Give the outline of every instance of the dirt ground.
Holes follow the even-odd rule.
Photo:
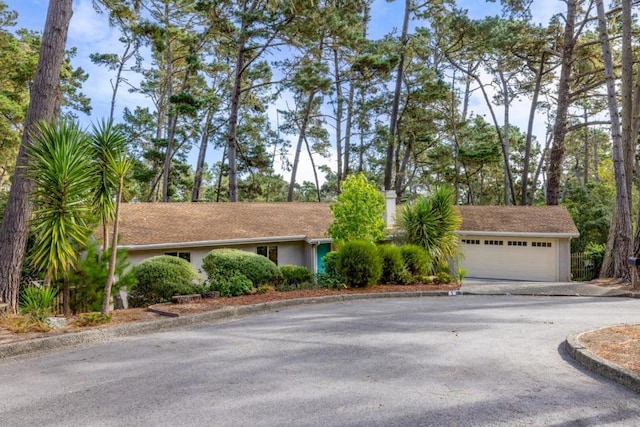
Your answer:
[[[213,310],[227,306],[248,305],[280,300],[360,293],[401,292],[456,290],[460,289],[458,285],[380,285],[359,289],[343,289],[339,290],[317,289],[282,292],[271,292],[228,298],[203,299],[199,302],[184,304],[170,304],[162,305],[162,310],[177,314],[181,316]],[[624,325],[601,329],[582,335],[579,340],[592,352],[620,366],[640,374],[640,325]],[[80,331],[95,328],[106,328],[125,323],[148,321],[161,318],[160,314],[151,312],[144,308],[134,308],[134,309],[118,310],[112,312],[112,319],[109,323],[95,326],[81,326],[79,316],[69,318],[64,328],[47,331],[30,330],[22,333],[14,332],[10,329],[15,329],[15,318],[8,316],[0,319],[0,344]],[[604,281],[595,281],[590,284],[615,288],[622,284]]]

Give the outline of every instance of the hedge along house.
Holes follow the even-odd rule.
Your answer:
[[[533,207],[511,206],[459,206],[462,219],[462,224],[458,232],[462,257],[460,264],[467,272],[467,277],[474,278],[500,279],[530,281],[571,281],[570,242],[571,238],[578,237],[579,233],[566,208],[561,206],[541,206]]]
[[[328,203],[130,203],[121,205],[119,247],[127,248],[130,262],[136,264],[149,257],[167,254],[187,259],[200,271],[203,258],[213,249],[232,248],[253,252],[266,256],[278,265],[297,265],[306,267],[315,274],[323,270],[322,258],[330,251],[332,239],[325,237],[328,226],[333,219]]]

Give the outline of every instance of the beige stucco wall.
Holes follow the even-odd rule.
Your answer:
[[[558,239],[558,263],[559,281],[571,281],[571,254],[570,239],[566,238],[567,239]]]
[[[154,256],[162,255],[167,252],[190,252],[192,265],[206,277],[205,273],[201,270],[203,259],[212,249],[231,248],[238,249],[254,253],[256,253],[258,246],[278,246],[278,265],[295,265],[304,266],[313,271],[314,266],[313,259],[313,249],[311,245],[303,241],[296,242],[285,242],[244,245],[231,245],[188,248],[153,250],[129,250],[129,261],[134,265],[140,263],[145,259]]]

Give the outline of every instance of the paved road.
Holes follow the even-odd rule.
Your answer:
[[[296,307],[222,323],[127,339],[0,363],[0,424],[14,426],[208,425],[213,426],[458,426],[479,425],[530,426],[640,425],[640,397],[629,390],[580,368],[567,357],[561,345],[569,333],[621,322],[638,322],[640,310],[640,299],[497,296],[463,296],[457,297],[366,300]]]

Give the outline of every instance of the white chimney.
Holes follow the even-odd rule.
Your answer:
[[[384,192],[386,201],[385,202],[385,211],[384,218],[387,228],[391,228],[395,225],[396,205],[397,194],[396,194],[395,190],[388,190]]]

